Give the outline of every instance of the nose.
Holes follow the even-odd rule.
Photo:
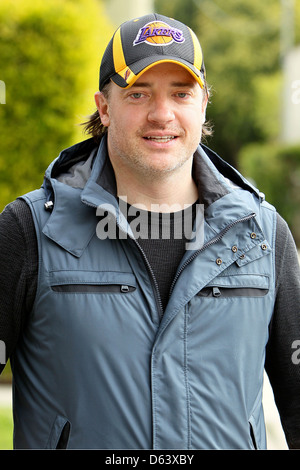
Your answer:
[[[148,114],[148,120],[154,123],[165,124],[174,120],[175,118],[175,114],[169,99],[160,95],[152,98],[150,104],[150,108]]]

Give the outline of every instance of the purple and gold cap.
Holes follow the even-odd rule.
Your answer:
[[[150,14],[145,16],[125,22],[116,30],[105,51],[101,62],[100,71],[99,89],[102,90],[105,84],[111,80],[120,87],[129,88],[146,71],[155,65],[166,62],[178,64],[187,69],[203,89],[205,81],[205,68],[201,46],[195,33],[186,25],[176,20],[157,14]]]

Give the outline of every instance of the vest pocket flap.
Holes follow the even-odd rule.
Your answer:
[[[197,296],[208,297],[236,297],[240,296],[247,297],[260,297],[267,294],[269,290],[269,277],[264,275],[248,274],[242,275],[220,276],[214,279],[204,288],[198,292]]]
[[[112,292],[129,293],[136,289],[136,277],[131,273],[126,273],[109,271],[98,272],[100,271],[66,271],[52,271],[48,273],[49,277],[49,283],[52,290],[57,292],[78,293],[95,293]]]

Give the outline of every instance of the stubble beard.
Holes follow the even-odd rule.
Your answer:
[[[153,164],[149,151],[144,151],[139,145],[135,143],[128,145],[128,148],[124,147],[124,143],[126,140],[126,136],[122,136],[119,134],[117,138],[111,138],[111,147],[114,155],[118,155],[118,159],[122,167],[128,169],[140,179],[148,182],[164,180],[184,166],[193,155],[196,149],[191,149],[190,152],[184,148],[175,150],[174,157],[170,161],[170,155],[167,156],[168,160],[168,163],[164,162],[164,154],[162,150],[161,155],[161,160],[157,158],[156,164]],[[138,138],[139,138],[146,133],[141,130],[138,134]],[[118,145],[122,141],[123,145]],[[183,135],[182,132],[177,135]]]

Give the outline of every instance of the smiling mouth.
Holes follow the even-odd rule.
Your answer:
[[[149,140],[155,142],[162,143],[166,143],[171,141],[178,137],[175,136],[148,136],[150,137],[145,137],[146,140]]]

